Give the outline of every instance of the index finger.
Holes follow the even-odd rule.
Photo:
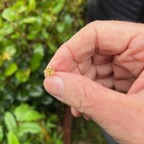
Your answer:
[[[129,22],[107,21],[96,21],[89,24],[83,28],[76,34],[59,48],[53,57],[48,66],[54,67],[57,71],[65,71],[69,72],[73,70],[74,70],[77,65],[82,63],[96,54],[107,55],[114,55],[118,54],[122,52],[129,47],[128,46],[128,45],[133,38],[139,34],[144,32],[144,25],[142,24],[138,24]]]

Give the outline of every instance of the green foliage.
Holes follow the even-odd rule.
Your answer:
[[[45,115],[41,114],[35,110],[29,108],[31,107],[27,104],[21,104],[20,106],[16,108],[14,112],[17,119],[17,120],[22,121],[28,121],[26,122],[32,121],[36,121],[44,118],[44,116]]]
[[[11,131],[15,131],[16,127],[17,129],[17,124],[15,119],[13,115],[9,112],[6,112],[4,118],[4,120],[8,130]]]
[[[9,131],[7,135],[7,138],[8,144],[20,144],[20,143],[16,135],[11,131]]]
[[[81,1],[76,1],[70,2],[66,0],[44,0],[40,1],[32,0],[11,0],[1,1],[0,8],[1,12],[0,17],[0,77],[0,88],[1,98],[9,103],[13,104],[15,102],[29,102],[36,103],[39,105],[43,105],[48,104],[52,102],[51,98],[46,98],[46,94],[42,88],[43,78],[43,71],[51,57],[55,52],[59,46],[72,36],[83,24],[83,21],[81,17],[81,13],[83,10],[82,4],[85,2]],[[9,107],[12,105],[6,105]]]
[[[0,122],[0,143],[17,144],[21,143],[26,144],[30,144],[34,139],[35,143],[50,143],[61,144],[62,136],[57,133],[56,121],[50,120],[57,115],[49,115],[47,114],[58,108],[60,104],[47,94],[43,88],[43,78],[44,80],[43,71],[47,64],[59,46],[63,43],[82,27],[84,23],[82,17],[84,9],[85,0],[75,0],[71,1],[65,0],[40,0],[42,1],[34,0],[1,0],[0,5],[0,78],[0,115],[1,113]]]
[[[57,128],[56,123],[53,119],[53,116],[51,116],[47,119],[45,116],[34,109],[27,104],[21,104],[10,112],[8,110],[5,114],[4,119],[5,126],[4,124],[6,130],[4,132],[2,127],[0,127],[0,141],[3,141],[3,143],[14,144],[21,144],[23,143],[32,144],[34,140],[35,142],[35,144],[44,143],[49,143],[62,144],[62,135],[58,133],[58,129]],[[7,134],[7,140],[2,138],[4,138],[4,134],[6,136]]]

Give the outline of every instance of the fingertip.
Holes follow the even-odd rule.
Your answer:
[[[82,113],[81,113],[74,108],[71,107],[71,112],[74,117],[78,117],[82,116]]]
[[[91,119],[88,115],[84,114],[83,117],[86,119],[84,120],[90,121]]]

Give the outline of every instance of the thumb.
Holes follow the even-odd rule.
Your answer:
[[[50,76],[51,77],[46,77],[44,81],[44,86],[47,92],[54,96],[55,98],[68,105],[87,115],[89,115],[93,120],[97,121],[97,122],[102,120],[100,119],[108,116],[109,118],[110,113],[110,111],[113,116],[114,114],[113,112],[120,108],[121,98],[123,98],[119,96],[125,95],[124,94],[113,91],[102,86],[98,84],[83,76],[75,74],[63,72],[57,72],[56,75]]]
[[[124,143],[132,143],[131,137],[134,137],[137,141],[139,137],[139,133],[141,133],[141,123],[138,122],[140,117],[140,119],[142,119],[140,110],[143,109],[138,107],[139,99],[135,99],[138,97],[132,97],[128,95],[113,91],[102,86],[98,84],[83,76],[75,74],[62,72],[57,72],[55,76],[46,77],[44,81],[44,86],[46,90],[56,98],[61,101],[67,104],[81,112],[87,115],[93,120],[97,123],[103,128],[115,139],[119,142]],[[137,131],[138,129],[138,132],[134,132]],[[131,134],[131,136],[128,135]]]

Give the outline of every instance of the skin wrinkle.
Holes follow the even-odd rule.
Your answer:
[[[73,54],[71,48],[68,44],[67,41],[65,44],[66,46],[70,52],[74,60],[77,64],[77,66],[79,62],[77,60]]]
[[[127,34],[129,35],[122,35],[122,37],[127,37],[125,39],[131,39],[130,33]],[[127,48],[128,50],[128,45],[129,47],[130,40],[129,41],[127,44],[126,46],[125,44],[125,49],[122,51],[120,52],[123,53]],[[123,43],[119,41],[121,40],[118,39],[119,47],[119,49],[122,47],[124,46],[119,46]],[[128,37],[130,38],[127,38]]]
[[[130,48],[121,55],[124,57],[129,56],[128,60],[131,61],[137,60],[141,60],[142,59],[140,58],[144,58],[142,57],[138,58],[134,56],[138,53],[139,54],[140,53],[141,54],[142,53],[144,48],[143,49],[144,44],[143,46],[140,47],[142,48],[134,48],[128,47]],[[137,45],[136,47],[138,47]],[[132,56],[132,57],[131,58],[131,56]],[[143,61],[143,59],[142,60]]]
[[[81,95],[81,89],[79,89],[78,91],[77,89],[77,93],[75,90],[75,98],[77,99],[76,103],[75,100],[74,102],[72,97],[71,100],[72,98],[73,104],[73,106],[72,107],[77,110],[78,110],[82,107],[82,103],[80,95]],[[75,87],[75,89],[76,89],[76,88]],[[81,112],[81,111],[80,110],[80,112]]]
[[[116,57],[115,62],[117,59],[117,65],[119,62],[119,66],[121,63],[121,67],[126,70],[130,72],[128,73],[131,73],[133,76],[134,77],[136,78],[142,71],[144,68],[144,64],[141,63],[141,58],[140,56],[138,60],[138,57],[136,60],[135,55],[136,57],[137,53],[141,53],[142,55],[141,50],[142,52],[143,48],[144,43],[143,43],[136,45],[135,43],[135,47],[127,49],[125,52],[120,55]],[[134,66],[130,67],[130,64],[134,65],[133,64],[135,61],[135,67],[136,66],[140,67],[138,69],[134,67]],[[132,38],[131,43],[133,43],[133,41],[137,41],[135,39],[133,40]],[[130,45],[129,47],[131,47]]]
[[[65,43],[67,48],[68,48],[73,58],[76,63],[76,66],[80,74],[81,74],[81,72],[78,66],[79,63],[76,59],[71,50],[70,46],[68,46],[68,43]]]
[[[117,29],[118,31],[117,27],[115,30],[113,26],[112,28],[111,25],[113,23],[114,26],[116,24],[117,26],[117,22],[114,22],[107,23],[105,27],[107,27],[107,31],[105,31],[104,26],[103,24],[103,28],[97,21],[97,30],[99,31],[98,35],[101,35],[101,39],[106,39],[108,44],[109,44],[109,46],[107,45],[106,49],[111,49],[110,51],[108,50],[109,51],[104,54],[114,54],[122,53],[128,46],[130,42],[130,39],[132,39],[137,35],[131,32],[132,31],[136,31],[136,30],[132,28],[134,27],[129,27],[128,31],[127,29],[123,29],[125,30],[119,32],[118,34]],[[119,49],[113,46],[117,45],[119,39],[120,38],[122,37],[129,37],[127,39],[126,41],[123,41],[127,38],[124,38],[124,40],[122,40],[121,44],[122,44],[120,48]],[[103,42],[99,43],[99,47],[101,47],[101,49],[104,55],[103,45],[105,41],[100,40]],[[116,37],[112,34],[114,34],[114,31],[116,31],[117,35],[116,36],[118,37]],[[139,32],[138,30],[137,34]],[[106,36],[103,35],[106,34]],[[111,39],[109,39],[110,36]],[[114,40],[112,40],[113,37]],[[124,33],[125,35],[122,34]],[[115,43],[116,41],[117,43]],[[110,43],[111,42],[113,43]]]
[[[96,78],[97,78],[99,74],[98,73],[97,67],[95,67],[96,71]]]
[[[144,62],[143,62],[136,60],[134,62],[130,62],[132,63],[130,64],[135,63],[135,67],[132,67],[130,70],[133,75],[137,78],[143,70],[144,68]],[[138,68],[139,69],[136,68],[137,66]]]
[[[109,78],[101,79],[95,79],[95,83],[96,82],[103,86],[107,88],[109,88],[113,89],[114,88],[114,84],[112,80],[112,78],[108,77]]]
[[[139,60],[139,62],[143,63],[144,62],[144,57],[140,57],[140,55],[142,55],[142,52],[144,53],[143,51],[142,52],[140,52],[134,55],[133,59],[134,61],[138,61]],[[139,57],[140,57],[140,58]]]
[[[136,79],[136,77],[133,73],[133,71],[128,69],[125,67],[124,67],[123,63],[119,62],[121,63],[114,63],[113,67],[114,71],[114,79],[117,80],[121,80],[119,79],[123,80],[132,79]],[[121,73],[121,77],[120,74],[116,72],[119,70],[116,71],[115,67],[117,66],[119,69],[120,67],[122,71],[125,71],[122,73],[126,73],[127,71],[127,75],[125,74],[126,75],[122,74]],[[120,70],[118,71],[121,72]],[[118,76],[118,74],[119,74],[119,75]]]
[[[74,51],[77,47],[77,52],[74,54],[78,54],[75,56],[75,60],[76,58],[78,63],[81,63],[86,60],[87,60],[87,58],[91,57],[94,53],[95,49],[95,45],[94,44],[96,43],[95,40],[94,32],[91,27],[89,29],[90,24],[89,24],[84,28],[82,29],[78,32],[79,38],[78,37],[79,45],[74,44],[76,46],[74,47],[73,48]],[[69,47],[71,45],[73,45],[72,40],[73,42],[76,38],[76,37],[75,35],[71,41],[71,39],[66,43],[69,43]],[[88,40],[88,43],[86,43],[85,39],[89,38],[90,37],[92,38]],[[83,53],[81,54],[83,55],[79,55],[79,52]],[[87,34],[85,34],[85,31],[87,31]],[[83,46],[84,44],[84,48]],[[72,52],[74,52],[73,50]],[[90,46],[92,47],[89,47]],[[87,48],[88,47],[90,48]],[[82,51],[83,50],[85,51]]]
[[[130,88],[132,85],[132,84],[134,81],[134,79],[132,83],[131,81],[123,79],[122,79],[120,80],[113,80],[114,85],[115,89],[116,90],[123,93],[127,93],[127,92]]]
[[[104,48],[103,46],[103,49],[99,52],[102,53],[112,53],[113,52],[113,48],[112,48],[109,46],[109,48]],[[104,43],[102,44],[109,45],[110,41],[109,43],[109,41],[104,41],[106,42],[102,42]],[[116,48],[116,43],[115,46]],[[112,41],[114,41],[113,39]],[[108,50],[107,51],[107,49],[108,49]]]
[[[86,90],[87,88],[87,83],[88,82],[84,81],[82,83],[81,89],[82,87],[82,94],[80,94],[84,97],[80,98],[79,99],[79,105],[78,110],[82,113],[87,115],[86,110],[90,107],[89,94],[88,95]]]
[[[94,97],[93,96],[93,101],[91,102],[89,106],[86,110],[85,112],[86,114],[90,114],[90,116],[94,121],[95,117],[94,119],[93,116],[100,117],[102,117],[104,110],[103,112],[103,107],[105,104],[106,99],[103,97],[104,96],[100,94],[98,95]],[[96,122],[102,123],[103,123],[103,122],[102,118],[99,118],[99,121]],[[92,85],[93,89],[97,89],[95,88],[99,89],[100,86],[101,88],[100,84],[99,86],[97,85],[99,87],[93,87]],[[107,90],[105,89],[102,90],[106,92],[104,92],[105,94],[106,95],[107,95],[107,91],[104,90]],[[95,115],[91,115],[94,111]],[[88,90],[87,92],[88,94],[86,95],[89,95]],[[106,96],[108,98],[107,101],[109,98],[109,96]],[[92,91],[90,94],[90,96],[92,92],[93,93]],[[104,109],[106,110],[105,107]]]
[[[92,63],[86,72],[85,72],[84,76],[85,76],[91,79],[91,80],[95,80],[94,79],[96,76],[97,75],[95,67]]]
[[[102,47],[99,38],[97,38],[97,43],[98,43],[98,51],[96,53],[101,54],[102,52],[104,52],[103,47]],[[102,36],[105,36],[102,34],[102,30],[101,29],[99,29],[99,25],[97,24],[97,25],[95,25],[95,31],[97,34],[98,37],[100,34],[101,33]],[[107,43],[106,41],[103,41],[103,45],[104,43]],[[101,47],[101,49],[100,48]],[[101,27],[100,28],[101,28]],[[108,42],[109,43],[109,42]]]
[[[49,66],[52,67],[57,71],[69,71],[69,72],[73,70],[73,69],[77,64],[74,58],[73,57],[73,56],[69,49],[68,49],[66,44],[64,43],[56,52],[54,56],[51,60],[49,64],[48,63],[48,68]],[[67,61],[64,59],[68,59]],[[71,62],[69,65],[70,60]]]
[[[82,75],[84,75],[91,65],[91,61],[92,61],[90,57],[89,59],[78,65],[80,71]]]
[[[95,26],[91,27],[95,30],[93,30],[95,33],[95,38],[97,38],[95,41],[95,53],[99,53],[100,52],[99,45],[99,37],[96,26],[96,22],[93,22],[93,25]]]
[[[83,97],[81,103],[82,101],[80,109],[83,110],[81,112],[85,114],[86,114],[86,113],[87,106],[89,106],[89,101],[88,96],[86,92],[87,86],[86,87],[86,82],[83,82],[82,85]]]
[[[86,99],[86,96],[83,88],[85,87],[84,84],[88,84],[83,80],[85,79],[80,78],[78,81],[78,83],[82,84],[81,85],[80,89],[78,89],[76,88],[78,87],[74,88],[74,93],[75,97],[74,95],[75,99],[77,99],[77,101],[73,101],[73,98],[70,98],[71,100],[72,105],[71,105],[73,108],[74,109],[77,111],[77,109],[79,113],[84,113],[84,107],[90,104],[86,102],[88,102],[88,99]]]
[[[131,45],[130,44],[129,49],[127,53],[131,56],[132,55],[134,55],[133,59],[135,60],[139,60],[140,62],[140,59],[143,63],[144,57],[142,56],[141,56],[144,48],[144,44],[143,39],[144,39],[142,36],[140,41],[142,42],[140,44],[139,42],[135,40],[134,43],[135,41],[135,45]],[[138,48],[139,49],[136,48],[137,46]]]
[[[134,93],[140,92],[138,93],[142,94],[141,93],[143,94],[144,92],[143,88],[144,90],[144,84],[143,86],[144,80],[143,78],[144,72],[143,70],[142,72],[135,82],[134,83],[130,89],[128,93],[131,93],[129,94]]]
[[[72,55],[77,64],[77,66],[81,74],[82,74],[80,69],[78,65],[82,63],[83,62],[78,61],[75,56],[74,56],[70,46],[68,43],[69,42],[65,43]],[[94,53],[90,51],[91,52],[87,53],[87,55],[91,55],[91,53]],[[82,38],[81,37],[81,39],[82,39]],[[93,50],[92,49],[92,51],[93,51]]]
[[[127,78],[132,78],[136,76],[132,74],[131,71],[130,72],[127,68],[123,67],[123,64],[122,66],[123,62],[122,64],[117,61],[117,60],[116,58],[112,64],[112,66],[114,74],[114,78],[116,79]],[[121,77],[120,74],[120,70],[122,70],[122,72],[124,73]],[[117,70],[115,69],[118,68],[118,70],[117,71],[119,71],[119,73],[115,71]]]
[[[92,62],[93,64],[98,66],[101,65],[106,64],[113,61],[113,56],[109,56],[97,54],[95,54],[92,58]]]

